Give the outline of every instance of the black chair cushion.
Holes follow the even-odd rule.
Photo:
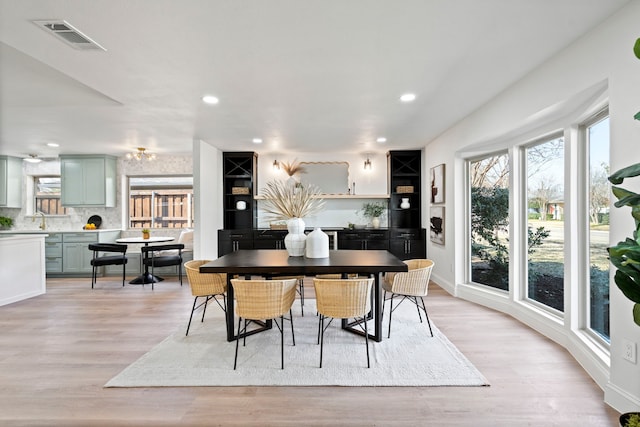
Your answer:
[[[144,259],[143,261],[145,265],[156,267],[160,267],[178,265],[182,264],[182,257],[178,255],[172,255],[168,256],[149,257],[148,259]]]
[[[117,265],[127,264],[128,259],[120,255],[118,256],[105,256],[97,258],[91,260],[91,265],[94,266]]]

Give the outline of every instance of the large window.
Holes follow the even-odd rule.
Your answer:
[[[509,208],[509,168],[508,157],[505,153],[483,158],[469,163],[469,171],[471,198],[471,278],[473,282],[504,290],[509,290],[509,248],[508,244]]]
[[[143,177],[129,177],[129,228],[189,228],[193,226],[193,180],[191,176],[186,177],[156,176],[147,176]]]
[[[609,182],[607,178],[610,173],[609,162],[609,118],[604,114],[586,124],[584,133],[589,151],[589,185],[588,189],[589,209],[589,263],[590,267],[589,282],[589,291],[588,324],[591,329],[608,341],[609,335],[609,264],[607,249],[609,241],[609,206],[611,190]]]
[[[559,136],[546,139],[526,148],[527,194],[527,263],[528,269],[527,298],[559,311],[564,311],[564,143],[563,138]]]
[[[67,213],[65,208],[61,205],[60,194],[61,196],[61,180],[60,176],[34,176],[34,213],[40,212],[46,215],[64,215]]]

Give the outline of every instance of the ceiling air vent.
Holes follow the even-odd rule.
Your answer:
[[[83,50],[101,50],[105,51],[107,50],[64,20],[34,20],[33,22],[41,28],[76,49]]]

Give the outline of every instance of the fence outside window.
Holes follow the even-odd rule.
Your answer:
[[[193,205],[194,199],[193,194],[192,177],[131,177],[129,183],[129,228],[135,229],[148,228],[192,228],[194,224],[193,217]]]

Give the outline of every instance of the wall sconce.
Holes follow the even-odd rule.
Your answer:
[[[126,158],[132,160],[130,159],[134,159],[140,161],[144,159],[151,161],[155,159],[156,159],[156,155],[151,153],[148,153],[144,147],[138,147],[136,152],[131,153],[127,153]]]
[[[279,171],[280,169],[280,163],[276,160],[275,159],[272,166],[274,171]]]
[[[365,171],[373,169],[372,168],[372,164],[368,156],[364,163],[364,169]]]

